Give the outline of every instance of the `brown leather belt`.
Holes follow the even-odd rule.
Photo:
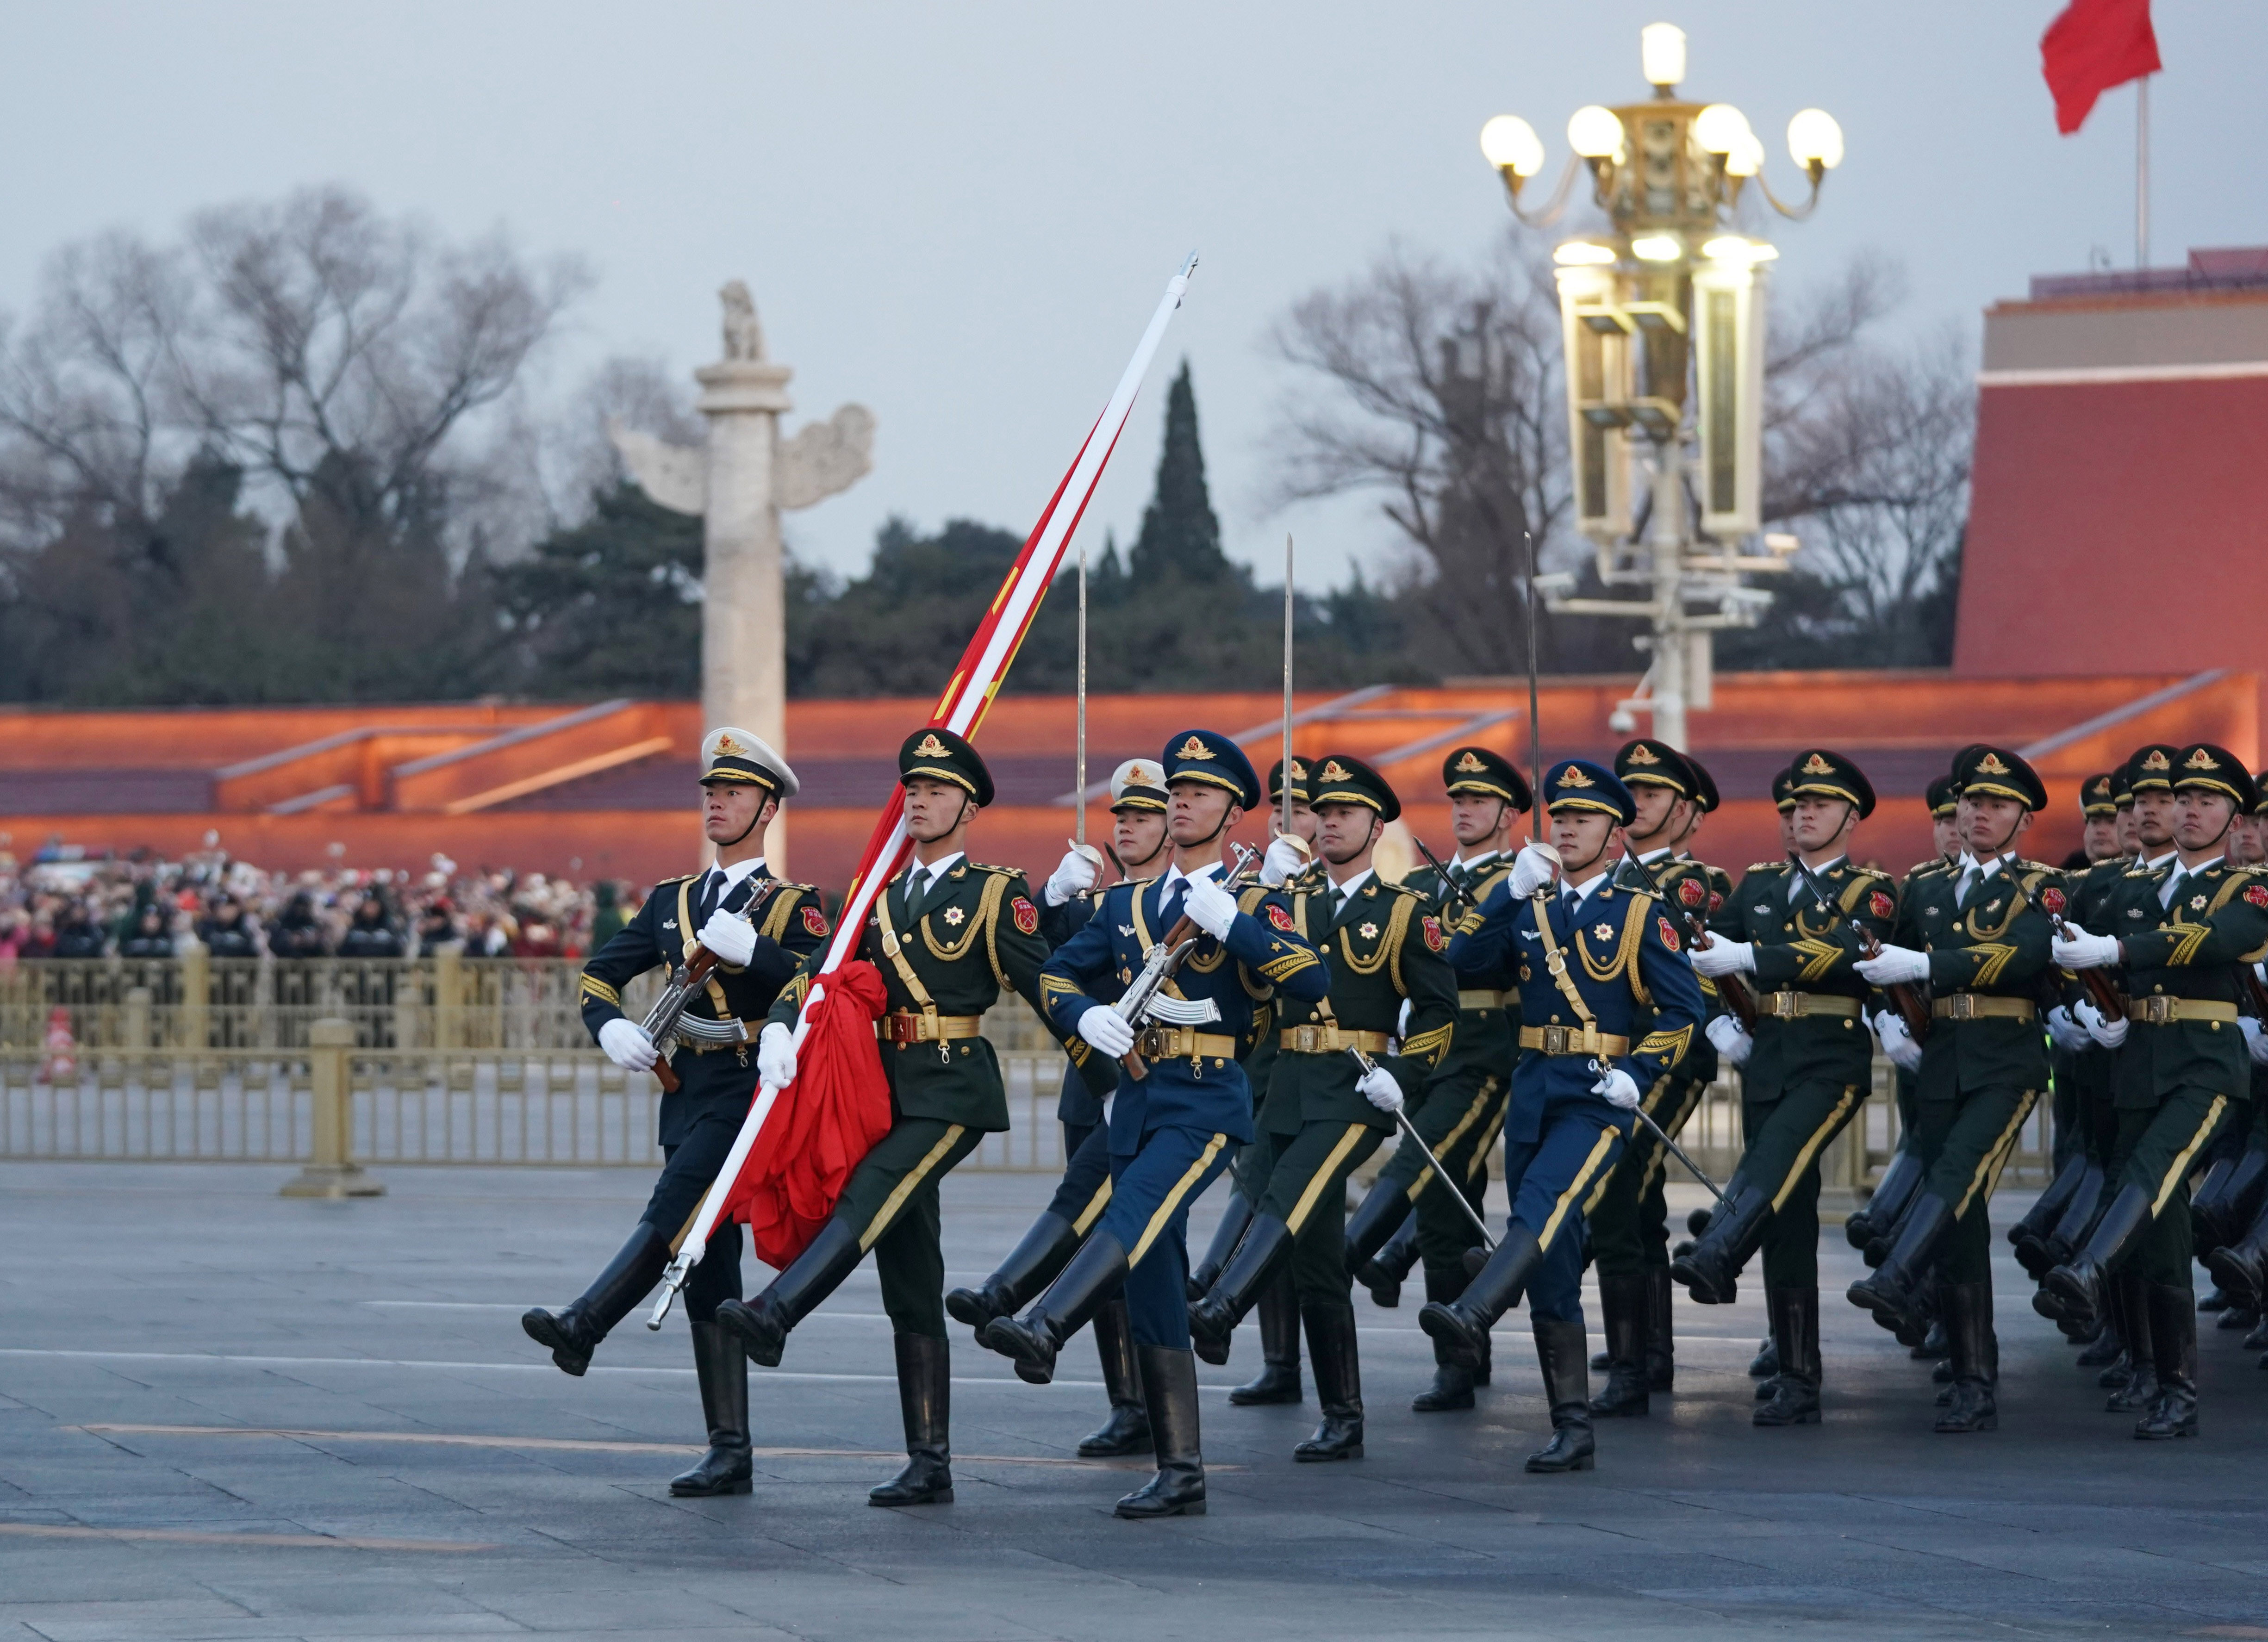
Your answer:
[[[2127,1019],[2149,1024],[2170,1024],[2186,1021],[2206,1021],[2234,1024],[2239,1018],[2239,1010],[2235,1004],[2209,1000],[2198,1000],[2154,994],[2130,998],[2127,1006]]]
[[[1503,990],[1461,990],[1458,993],[1458,1006],[1461,1011],[1476,1011],[1503,1008],[1508,993]]]
[[[1236,1053],[1236,1040],[1231,1035],[1204,1033],[1192,1028],[1174,1027],[1149,1027],[1137,1033],[1134,1051],[1147,1061],[1206,1057],[1233,1059]]]
[[[1387,1053],[1391,1035],[1381,1031],[1351,1030],[1334,1024],[1312,1024],[1285,1028],[1279,1032],[1279,1047],[1285,1052],[1309,1054],[1338,1054],[1351,1047],[1373,1056]]]
[[[2029,1021],[2036,1018],[2036,1004],[2029,998],[1984,995],[1967,991],[1933,998],[1931,1005],[1933,1018],[1955,1020],[1973,1019],[1994,1018]]]
[[[1521,1027],[1518,1037],[1522,1049],[1536,1049],[1548,1056],[1569,1056],[1577,1055],[1619,1057],[1631,1053],[1631,1041],[1627,1036],[1600,1032],[1594,1027],[1547,1026]]]
[[[982,1016],[954,1016],[895,1011],[878,1019],[875,1028],[880,1040],[898,1044],[965,1040],[982,1036]]]
[[[1842,994],[1794,990],[1784,990],[1758,995],[1755,1002],[1757,1016],[1785,1020],[1815,1016],[1856,1019],[1864,1012],[1861,999]]]

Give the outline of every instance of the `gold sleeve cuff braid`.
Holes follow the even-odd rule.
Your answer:
[[[586,972],[580,978],[581,991],[587,997],[619,1009],[621,1002],[618,990]]]

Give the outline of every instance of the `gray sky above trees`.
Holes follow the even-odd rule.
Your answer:
[[[1844,122],[1851,155],[1811,225],[1776,227],[1785,284],[1822,281],[1866,248],[1901,258],[1911,293],[1898,322],[1916,334],[2022,290],[2028,274],[2132,261],[2133,92],[2112,92],[2078,138],[2055,136],[2036,41],[2059,0],[1541,4],[1022,5],[903,6],[526,4],[43,4],[0,6],[11,63],[0,109],[0,310],[30,306],[41,260],[62,243],[115,225],[169,239],[195,209],[341,180],[455,239],[503,225],[528,253],[580,254],[596,276],[549,367],[557,394],[611,353],[653,353],[679,373],[717,355],[717,285],[747,278],[803,413],[859,398],[881,419],[875,473],[852,491],[791,521],[792,541],[813,561],[856,570],[886,513],[1027,526],[1097,409],[1167,272],[1192,244],[1205,265],[1091,519],[1131,538],[1148,489],[1173,358],[1191,356],[1226,549],[1272,576],[1287,523],[1318,579],[1393,545],[1394,532],[1366,504],[1342,501],[1268,513],[1266,444],[1291,375],[1263,351],[1266,329],[1299,296],[1356,275],[1396,235],[1412,253],[1477,258],[1506,218],[1475,134],[1493,112],[1525,114],[1561,163],[1565,117],[1580,103],[1638,97],[1638,28],[1666,18],[1690,35],[1689,93],[1739,103],[1765,138],[1782,188],[1793,179],[1779,133],[1797,107],[1822,105]],[[2188,246],[2268,243],[2268,173],[2231,149],[2268,58],[2268,11],[2252,0],[2169,0],[2156,9],[2167,69],[2155,94],[2154,260],[2174,262]]]

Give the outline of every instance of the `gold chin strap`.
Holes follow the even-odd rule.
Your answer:
[[[1565,955],[1549,924],[1549,903],[1555,892],[1539,888],[1531,898],[1532,909],[1545,953],[1545,965],[1556,985],[1586,1027],[1595,1027],[1595,1020],[1567,969]]]

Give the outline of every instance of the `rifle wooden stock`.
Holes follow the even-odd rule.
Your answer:
[[[1233,895],[1246,885],[1249,870],[1259,858],[1245,846],[1236,845],[1240,864],[1222,882],[1221,887]],[[1187,914],[1183,914],[1165,937],[1162,944],[1170,951],[1203,932]],[[1138,1052],[1130,1050],[1120,1058],[1120,1064],[1136,1082],[1147,1079],[1147,1064]],[[1166,984],[1178,968],[1178,963],[1167,969],[1160,984]]]
[[[704,946],[697,946],[685,966],[685,984],[688,990],[703,983],[714,969],[718,961],[715,954]],[[666,1054],[659,1054],[651,1070],[665,1093],[674,1093],[681,1088],[681,1081],[675,1072]]]

